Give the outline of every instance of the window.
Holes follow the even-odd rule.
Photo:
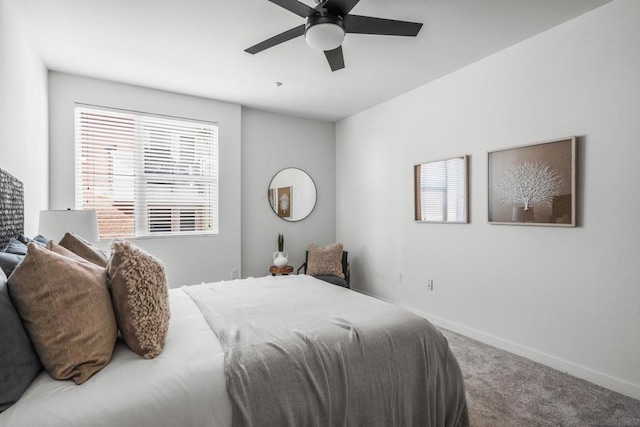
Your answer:
[[[76,208],[97,210],[100,238],[214,234],[218,234],[218,126],[213,123],[77,104],[75,110],[76,180]]]

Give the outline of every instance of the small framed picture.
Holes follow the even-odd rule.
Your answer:
[[[292,204],[292,187],[283,187],[277,189],[278,207],[277,212],[279,217],[286,218],[291,218]]]
[[[562,139],[493,151],[488,153],[488,222],[494,224],[557,226],[576,227],[576,136]]]
[[[420,164],[414,166],[414,219],[418,222],[449,223],[468,223],[468,156],[464,155]]]

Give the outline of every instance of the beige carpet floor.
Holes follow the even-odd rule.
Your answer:
[[[464,375],[469,412],[472,427],[484,427],[573,426],[580,427],[595,426],[640,427],[640,401],[611,391],[532,361],[446,330],[441,330],[449,341],[451,348],[459,363]]]

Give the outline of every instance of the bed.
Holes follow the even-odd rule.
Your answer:
[[[39,373],[16,403],[0,413],[0,427],[61,426],[208,426],[213,427],[244,426],[469,426],[462,374],[442,334],[426,320],[403,309],[351,290],[335,286],[305,275],[263,277],[188,286],[167,291],[171,317],[162,351],[153,359],[141,358],[119,337],[109,363],[79,386],[69,380],[55,380],[44,370]]]
[[[134,353],[120,339],[109,363],[85,383],[79,386],[70,381],[53,380],[45,370],[41,372],[18,401],[0,415],[0,427],[57,426],[138,426],[142,427],[165,426],[231,426],[231,406],[226,392],[223,366],[224,354],[218,341],[192,300],[180,288],[170,291],[172,318],[164,350],[159,356],[151,360],[144,359]]]

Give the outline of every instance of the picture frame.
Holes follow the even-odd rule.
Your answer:
[[[282,187],[277,189],[277,212],[279,217],[286,218],[291,218],[292,206],[293,202],[292,197],[292,187],[290,186],[288,187]]]
[[[576,136],[488,152],[488,223],[493,224],[576,227]]]
[[[414,165],[414,221],[422,223],[469,223],[468,170],[468,155],[463,155]]]

